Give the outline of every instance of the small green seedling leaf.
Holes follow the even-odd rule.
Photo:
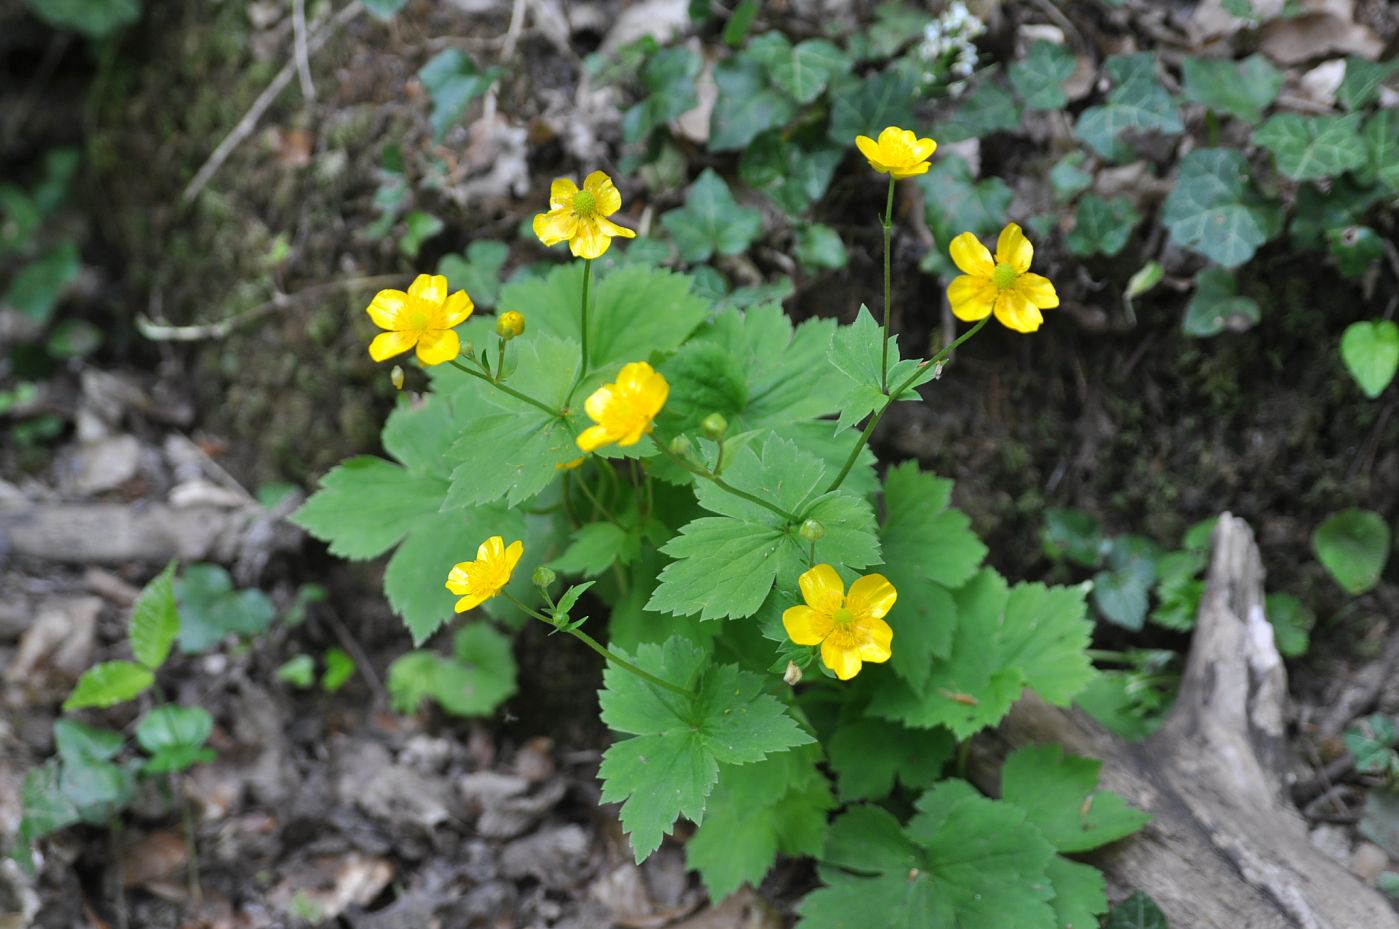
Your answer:
[[[1340,347],[1341,356],[1347,368],[1368,398],[1375,399],[1389,386],[1399,369],[1399,325],[1389,320],[1358,321],[1347,327],[1342,336]]]
[[[311,656],[302,654],[294,657],[286,662],[277,669],[276,674],[277,678],[301,689],[309,689],[315,682],[315,661]]]
[[[1395,767],[1396,755],[1394,747],[1399,735],[1393,718],[1382,714],[1375,714],[1360,720],[1343,734],[1343,742],[1355,760],[1355,768],[1359,773],[1385,774]]]
[[[430,122],[435,138],[440,140],[453,125],[462,118],[469,103],[485,93],[502,72],[501,68],[491,68],[484,71],[479,70],[467,55],[458,49],[446,49],[430,59],[417,75],[432,102]]]
[[[136,729],[136,741],[151,758],[143,768],[148,773],[169,773],[183,771],[195,764],[212,760],[216,753],[204,746],[213,730],[213,717],[202,707],[186,707],[168,704],[154,708],[143,717]]]
[[[362,0],[364,7],[376,18],[382,21],[391,20],[406,4],[408,0]]]
[[[742,252],[762,230],[762,217],[759,211],[738,205],[726,184],[713,169],[706,168],[687,192],[685,207],[662,215],[662,223],[670,233],[684,261],[694,263],[706,261],[714,254],[733,255]]]
[[[1197,278],[1195,294],[1187,308],[1182,325],[1187,335],[1199,338],[1215,336],[1227,330],[1237,332],[1249,329],[1260,320],[1261,310],[1257,302],[1251,298],[1239,296],[1236,291],[1237,284],[1235,276],[1223,268],[1210,268],[1201,272]]]
[[[1284,657],[1295,658],[1304,655],[1309,647],[1309,635],[1316,622],[1315,614],[1297,598],[1285,593],[1276,593],[1265,596],[1265,611],[1274,631],[1275,641],[1279,651]]]
[[[56,720],[53,727],[55,746],[59,757],[68,762],[76,763],[83,759],[111,760],[119,753],[125,741],[121,733],[89,726],[70,719],[61,718]]]
[[[323,657],[325,669],[321,679],[321,689],[328,693],[338,692],[356,671],[357,665],[353,658],[341,648],[331,647],[325,653]]]
[[[119,29],[137,22],[141,15],[141,0],[28,0],[27,4],[39,18],[57,27],[71,29],[93,40],[102,39]]]
[[[438,262],[436,273],[444,275],[448,278],[450,290],[466,290],[478,310],[495,308],[501,286],[501,276],[509,255],[509,247],[506,243],[492,240],[483,240],[470,243],[463,255],[447,254]]]
[[[1078,205],[1075,226],[1069,233],[1066,240],[1070,250],[1077,255],[1101,254],[1111,256],[1118,254],[1123,248],[1141,217],[1127,197],[1117,197],[1105,199],[1091,193],[1083,196]]]
[[[1075,59],[1073,53],[1060,44],[1041,39],[1035,42],[1024,59],[1012,63],[1009,68],[1010,82],[1029,108],[1045,110],[1062,109],[1068,102],[1062,86],[1075,69]]]
[[[1234,268],[1248,261],[1261,245],[1277,234],[1280,228],[1280,212],[1277,204],[1262,197],[1249,181],[1250,171],[1242,153],[1228,149],[1196,149],[1181,158],[1176,186],[1167,197],[1163,207],[1162,222],[1170,229],[1172,242],[1209,258],[1225,268]]]
[[[154,683],[154,673],[147,668],[133,662],[117,660],[94,665],[83,673],[73,691],[63,705],[65,711],[92,707],[105,708],[134,698],[149,689]]]
[[[1388,557],[1391,537],[1388,525],[1378,513],[1352,508],[1331,516],[1317,528],[1312,537],[1313,548],[1320,560],[1343,590],[1352,595],[1364,593],[1377,584]]]
[[[180,627],[174,592],[174,579],[177,563],[173,561],[141,591],[134,605],[129,627],[129,636],[133,655],[142,664],[153,671],[161,667],[168,657]]]

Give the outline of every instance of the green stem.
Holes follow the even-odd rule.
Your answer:
[[[889,180],[885,215],[883,219],[883,240],[884,306],[881,375],[881,391],[888,392],[888,348],[891,320],[891,233],[896,179],[891,173]]]
[[[534,398],[524,394],[505,384],[501,383],[490,376],[472,369],[461,363],[456,358],[449,362],[460,371],[489,383],[497,389],[534,406],[554,417],[564,418],[562,412]]]
[[[619,522],[588,486],[587,482],[580,476],[578,484],[584,495],[602,515],[606,517],[608,521],[621,527]],[[609,467],[605,465],[601,467]]]
[[[570,635],[582,642],[604,659],[651,683],[687,698],[695,696],[692,691],[658,677],[617,656],[590,636],[577,629],[563,629]],[[508,592],[502,591],[504,596],[528,615],[557,629],[559,628],[554,621],[530,607]]]
[[[585,259],[581,307],[581,354],[580,365],[574,382],[569,391],[565,401],[565,407],[571,405],[574,394],[584,378],[589,368],[589,320],[588,316],[590,281],[591,277],[592,259]]]
[[[495,381],[498,386],[505,374],[505,363],[506,341],[503,337],[498,340],[498,361],[497,370],[495,376]]]
[[[765,508],[792,524],[800,523],[800,518],[765,499],[732,486],[709,470],[695,466],[677,454],[653,435],[652,440],[659,449],[684,469],[695,475],[706,478],[724,491]]]
[[[866,446],[874,430],[887,411],[922,373],[927,367],[939,365],[950,355],[953,350],[973,336],[984,327],[989,320],[989,316],[976,323],[973,327],[952,343],[939,352],[933,359],[920,363],[905,381],[888,394],[888,398],[883,405],[868,421],[841,470],[826,491],[828,493],[839,488],[853,467],[861,452]]]

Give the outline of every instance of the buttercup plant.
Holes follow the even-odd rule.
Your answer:
[[[419,397],[403,394],[383,433],[388,458],[358,457],[333,470],[294,519],[345,557],[370,558],[394,549],[385,576],[386,594],[420,644],[457,612],[468,611],[466,630],[526,615],[578,640],[604,659],[601,717],[619,735],[600,765],[604,802],[616,802],[638,862],[654,851],[682,816],[698,827],[685,844],[687,859],[716,898],[762,878],[778,854],[818,856],[827,886],[804,903],[802,926],[913,925],[899,914],[937,913],[933,927],[1045,929],[1088,922],[1108,908],[1100,874],[1060,856],[1122,837],[1142,822],[1116,798],[1098,792],[1093,764],[1037,750],[1013,758],[1022,781],[1044,778],[1064,787],[1051,798],[989,800],[943,770],[973,734],[998,722],[1025,687],[1062,706],[1093,680],[1084,589],[1009,583],[983,562],[987,551],[950,503],[951,484],[908,462],[878,472],[868,441],[888,408],[939,376],[954,350],[996,317],[1016,331],[1034,331],[1054,288],[1029,270],[1032,248],[1012,223],[995,259],[969,235],[952,242],[952,257],[966,273],[948,292],[956,314],[976,324],[928,359],[903,358],[890,325],[892,290],[889,255],[894,184],[926,171],[937,143],[896,126],[856,142],[874,170],[887,175],[883,326],[863,306],[849,325],[814,318],[794,326],[778,304],[711,309],[686,276],[636,260],[623,263],[593,283],[593,263],[631,230],[614,222],[622,196],[605,173],[555,181],[533,231],[545,246],[567,241],[579,264],[516,279],[501,290],[495,320],[479,318],[439,279],[376,297],[370,316],[392,329],[399,352],[415,346],[431,387]],[[1047,803],[1072,819],[1093,799],[1105,822],[1069,845],[1038,825]],[[922,812],[905,826],[877,804],[898,789]],[[442,321],[455,315],[459,352],[443,358]],[[497,355],[472,349],[496,339]],[[585,603],[602,617],[574,616]]]

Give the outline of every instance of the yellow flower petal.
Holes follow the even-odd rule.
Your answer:
[[[856,625],[856,633],[859,641],[858,654],[862,660],[875,663],[883,663],[891,657],[893,630],[885,620],[870,618]]]
[[[818,644],[827,637],[835,627],[831,616],[804,605],[798,605],[786,609],[783,614],[783,625],[789,637],[795,644],[809,646]]]
[[[1018,224],[1010,223],[1003,229],[998,238],[996,254],[996,263],[1012,265],[1018,273],[1022,274],[1028,271],[1033,259],[1033,247]]]
[[[407,295],[433,305],[440,305],[447,299],[448,291],[448,284],[445,276],[421,274],[417,276],[409,288]]]
[[[955,265],[966,274],[988,279],[993,275],[995,266],[989,250],[970,232],[964,232],[953,239],[949,247],[949,253]]]
[[[449,296],[434,319],[433,328],[446,329],[454,328],[464,322],[470,317],[474,310],[474,304],[465,291],[459,290]]]
[[[610,177],[605,172],[598,170],[588,175],[584,183],[584,189],[593,194],[595,199],[595,209],[597,214],[602,217],[606,217],[616,212],[621,206],[621,195]]]
[[[822,643],[821,656],[824,663],[841,680],[849,680],[858,674],[862,666],[862,662],[858,648],[847,642],[849,635],[838,632],[827,637]]]
[[[547,247],[572,238],[577,227],[577,218],[566,208],[560,208],[547,213],[536,214],[533,221],[533,229],[538,239]]]
[[[928,172],[931,166],[929,162],[924,161],[914,165],[892,169],[890,172],[895,178],[902,179],[918,176]]]
[[[635,238],[636,234],[634,230],[628,228],[620,225],[604,217],[600,216],[594,219],[599,228],[604,234],[615,237]]]
[[[992,312],[998,292],[994,283],[986,279],[969,275],[961,275],[954,279],[948,289],[949,304],[954,315],[964,321],[977,321],[986,317]]]
[[[550,194],[550,205],[551,211],[563,209],[571,209],[573,197],[578,193],[579,188],[570,178],[562,177],[554,180],[551,185]]]
[[[467,595],[462,597],[455,603],[454,610],[457,613],[462,613],[473,609],[490,598],[490,594],[481,592]]]
[[[1038,274],[1028,272],[1020,276],[1016,283],[1015,290],[1024,296],[1039,309],[1051,309],[1059,306],[1059,299],[1053,284],[1045,277]]]
[[[503,537],[497,535],[489,538],[481,543],[478,547],[476,561],[481,562],[487,562],[504,558],[504,547]]]
[[[613,385],[604,385],[592,393],[585,401],[584,408],[588,416],[596,422],[601,422],[614,401]]]
[[[936,151],[937,143],[932,138],[922,138],[915,141],[912,146],[913,156],[918,159],[926,161]]]
[[[880,153],[879,145],[875,139],[862,135],[858,135],[855,140],[857,148],[878,171],[884,172],[882,168],[876,164]]]
[[[579,216],[573,236],[569,240],[571,253],[576,257],[587,259],[595,259],[601,257],[610,247],[611,238],[601,227],[597,217],[584,218]]]
[[[369,353],[374,361],[378,362],[410,350],[418,342],[418,332],[409,332],[392,331],[379,334],[371,342],[369,346]]]
[[[883,576],[878,573],[861,577],[852,583],[846,598],[846,605],[857,621],[867,617],[876,620],[882,620],[896,602],[897,592],[892,584]]]
[[[592,452],[598,448],[611,442],[612,438],[608,430],[599,424],[586,429],[578,436],[576,443],[580,450],[587,452]]]
[[[845,590],[844,583],[831,564],[817,564],[799,576],[799,585],[806,604],[817,611],[832,614],[843,606]]]
[[[460,595],[467,594],[471,588],[470,569],[473,565],[469,561],[455,565],[449,573],[445,586],[450,592]]]
[[[417,345],[417,356],[422,364],[431,366],[448,362],[456,358],[460,350],[460,338],[454,330],[446,330],[426,330],[420,336]]]
[[[1024,333],[1031,333],[1037,330],[1043,322],[1043,317],[1039,309],[1024,295],[1014,290],[1008,290],[1001,293],[997,299],[994,311],[997,320],[1010,329]]]
[[[378,292],[367,308],[367,312],[375,325],[382,329],[390,330],[399,329],[399,317],[409,298],[405,292],[397,290],[387,289]]]
[[[524,548],[522,540],[517,540],[506,547],[503,554],[504,564],[507,580],[514,570],[523,555]]]

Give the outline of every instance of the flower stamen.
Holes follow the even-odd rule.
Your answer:
[[[596,211],[596,199],[593,193],[585,189],[580,189],[574,196],[572,200],[572,210],[575,215],[581,218],[590,218]]]
[[[999,290],[1007,290],[1015,286],[1019,275],[1014,266],[1007,264],[997,264],[992,275],[992,281]]]

